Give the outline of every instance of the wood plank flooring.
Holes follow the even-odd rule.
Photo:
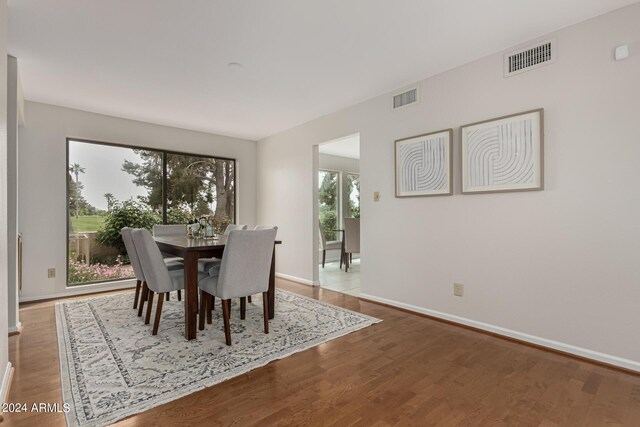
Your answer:
[[[278,280],[279,287],[380,318],[383,322],[278,361],[225,382],[121,421],[118,426],[235,425],[268,425],[407,426],[411,425],[474,426],[496,425],[513,426],[590,426],[617,425],[640,426],[640,377],[443,323],[361,300],[352,296]],[[53,301],[24,305],[20,314],[24,327],[22,335],[10,337],[10,358],[16,369],[9,397],[9,402],[61,402],[59,366]],[[28,413],[24,414],[6,414],[3,426],[65,426],[63,414],[55,413]]]

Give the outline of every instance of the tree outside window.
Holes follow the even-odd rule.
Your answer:
[[[360,179],[358,174],[347,174],[348,193],[349,197],[348,201],[349,205],[349,217],[354,218],[360,218]]]
[[[337,232],[335,231],[338,227],[338,195],[339,173],[333,171],[319,170],[319,218],[321,227],[327,240],[336,240]]]

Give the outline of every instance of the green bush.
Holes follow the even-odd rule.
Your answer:
[[[191,216],[186,210],[179,207],[175,207],[173,208],[169,208],[167,212],[167,224],[187,224],[190,222]]]
[[[337,215],[335,211],[331,210],[321,210],[319,214],[320,223],[326,239],[328,241],[337,240],[337,235],[336,231],[334,231],[337,227]]]
[[[126,249],[121,237],[121,229],[125,227],[140,228],[151,230],[154,224],[159,224],[162,222],[159,216],[147,209],[142,205],[132,200],[121,202],[112,207],[112,211],[107,215],[102,227],[98,232],[96,238],[97,242],[101,245],[115,247],[121,255],[126,255]]]

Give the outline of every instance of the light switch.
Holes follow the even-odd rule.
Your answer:
[[[377,192],[377,191],[373,193],[373,201],[375,202],[379,202],[380,200],[380,192]]]

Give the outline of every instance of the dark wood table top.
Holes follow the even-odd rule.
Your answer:
[[[170,246],[183,251],[205,251],[210,250],[223,249],[226,244],[227,236],[223,235],[219,235],[214,238],[194,238],[186,236],[170,236],[154,237],[154,239],[160,247],[165,247]],[[277,239],[274,244],[280,244],[283,242]]]

